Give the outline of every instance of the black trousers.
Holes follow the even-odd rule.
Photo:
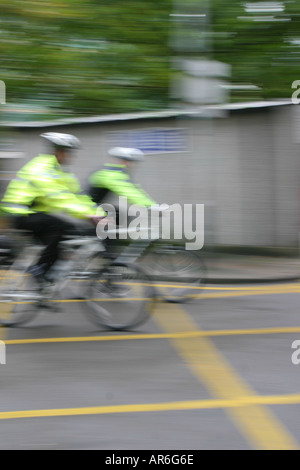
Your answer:
[[[57,259],[59,255],[58,245],[64,234],[73,230],[74,230],[74,225],[59,218],[45,213],[35,213],[24,216],[16,216],[14,220],[14,224],[17,229],[31,231],[36,239],[40,241],[45,247],[37,263],[39,265],[45,265],[46,272]]]

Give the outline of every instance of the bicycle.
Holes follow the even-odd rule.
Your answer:
[[[207,275],[206,265],[198,252],[186,250],[184,245],[169,241],[167,242],[158,236],[158,237],[136,240],[129,242],[125,249],[114,240],[108,244],[108,252],[112,258],[118,257],[118,249],[121,250],[121,256],[129,262],[134,263],[143,269],[154,283],[157,292],[156,296],[168,302],[177,303],[185,303],[199,297],[205,286]],[[125,229],[111,230],[110,233],[119,234],[123,232],[128,235],[136,230]]]
[[[0,287],[0,325],[10,327],[22,325],[31,321],[38,315],[41,310],[55,310],[59,295],[65,290],[67,281],[82,281],[80,295],[75,297],[84,301],[83,311],[94,324],[112,330],[126,330],[134,328],[146,321],[151,312],[155,302],[156,294],[151,281],[149,277],[141,267],[131,264],[125,259],[111,259],[106,253],[105,248],[101,240],[95,236],[77,236],[71,235],[60,242],[61,258],[54,264],[51,281],[41,286],[33,276],[27,272],[28,267],[32,265],[42,247],[33,245],[31,235],[25,244],[21,237],[21,248],[11,265],[2,271],[2,281]]]

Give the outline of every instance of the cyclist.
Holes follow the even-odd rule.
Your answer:
[[[93,173],[89,179],[89,184],[88,193],[94,202],[97,204],[103,203],[107,198],[113,194],[120,196],[126,197],[131,204],[147,207],[156,206],[157,204],[140,186],[132,182],[130,175],[130,172],[136,163],[144,160],[144,153],[138,149],[132,148],[116,147],[108,150],[108,155],[117,159],[119,163],[106,163],[103,168]]]
[[[77,219],[88,219],[96,224],[100,220],[96,216],[97,207],[87,195],[80,194],[80,184],[74,175],[63,170],[62,166],[68,163],[74,149],[79,149],[80,141],[73,135],[51,132],[40,135],[50,144],[51,154],[37,156],[30,161],[19,171],[14,179],[9,184],[1,202],[1,209],[12,218],[14,228],[31,231],[34,235],[45,247],[36,265],[29,268],[29,272],[39,280],[44,280],[45,275],[58,258],[58,244],[64,234],[75,226],[71,223],[65,220],[58,214],[65,213]],[[100,214],[98,209],[97,216],[107,216],[104,212]]]

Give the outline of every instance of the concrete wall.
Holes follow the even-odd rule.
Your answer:
[[[72,169],[78,176],[84,186],[90,173],[104,164],[107,160],[106,152],[111,144],[109,140],[112,132],[155,129],[184,129],[188,138],[185,151],[166,153],[150,153],[145,161],[137,169],[136,178],[140,183],[158,202],[177,203],[205,203],[206,242],[229,245],[293,247],[298,245],[300,205],[300,144],[296,142],[294,131],[294,105],[232,111],[224,118],[206,119],[177,117],[150,119],[133,119],[78,125],[50,126],[46,128],[31,127],[14,129],[16,145],[24,152],[24,159],[2,160],[2,170],[14,170],[45,149],[39,136],[42,132],[57,131],[76,134],[82,142],[82,147],[74,161]]]

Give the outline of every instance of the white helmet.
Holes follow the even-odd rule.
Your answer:
[[[48,132],[40,135],[54,145],[53,146],[61,148],[67,148],[76,149],[80,147],[80,143],[79,139],[72,135],[54,132]]]
[[[108,153],[110,156],[121,159],[131,161],[143,161],[144,159],[144,154],[141,150],[134,148],[115,147],[109,150]]]

